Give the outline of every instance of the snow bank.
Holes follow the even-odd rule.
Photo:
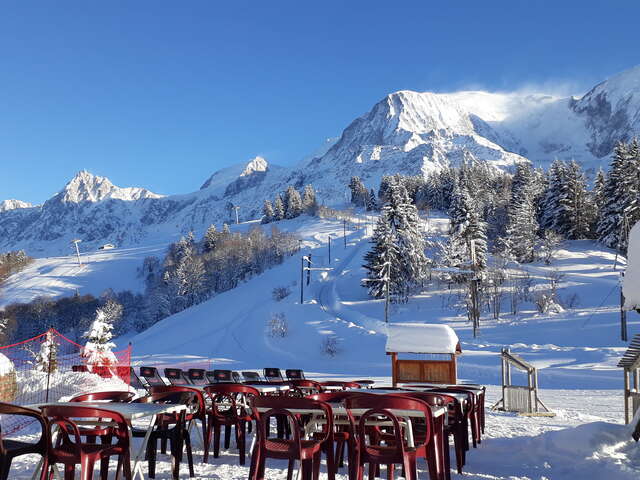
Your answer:
[[[625,298],[625,309],[632,310],[630,309],[640,308],[640,223],[637,223],[631,230],[629,238],[627,265],[623,285],[623,291]]]
[[[457,336],[453,329],[447,325],[443,325],[412,323],[395,323],[388,326],[388,336],[386,346],[386,352],[422,353],[445,354],[455,354],[459,341]]]

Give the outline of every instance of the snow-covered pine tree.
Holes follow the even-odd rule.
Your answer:
[[[208,228],[203,238],[202,245],[203,250],[205,253],[215,250],[219,235],[216,228],[214,224],[211,224]]]
[[[486,223],[482,221],[474,206],[466,186],[466,180],[455,184],[451,197],[451,203],[449,211],[450,221],[450,241],[452,245],[448,251],[461,256],[448,259],[450,266],[458,267],[471,261],[471,249],[472,241],[476,259],[476,266],[481,269],[486,268],[487,250]]]
[[[623,244],[621,235],[624,223],[624,211],[627,194],[625,190],[627,184],[624,178],[626,174],[626,166],[628,155],[628,145],[620,141],[615,147],[611,163],[610,168],[607,174],[602,197],[602,204],[597,225],[597,236],[599,241],[610,248],[617,248]]]
[[[222,234],[226,237],[230,236],[231,235],[231,231],[229,226],[227,223],[223,223],[223,225]]]
[[[606,181],[605,173],[600,167],[596,174],[594,181],[593,194],[595,205],[597,209],[598,216],[599,218],[602,207],[604,203],[604,193]]]
[[[397,282],[398,298],[401,302],[406,302],[412,290],[421,282],[425,275],[428,267],[428,261],[425,255],[425,244],[421,233],[418,212],[408,195],[406,188],[400,184],[394,184],[389,187],[388,195],[389,201],[383,208],[384,217],[389,223],[395,237],[400,263],[398,270],[400,277]]]
[[[55,372],[58,367],[58,360],[57,356],[58,352],[58,345],[53,332],[50,328],[46,333],[43,341],[40,346],[39,352],[36,354],[35,361],[35,367],[37,371],[48,373]]]
[[[375,192],[372,188],[369,193],[369,195],[366,206],[366,210],[369,211],[376,211],[378,208]]]
[[[394,298],[401,289],[398,284],[398,280],[400,275],[399,268],[401,262],[397,245],[397,240],[385,212],[383,212],[378,220],[371,239],[372,247],[370,251],[364,257],[366,263],[363,265],[367,272],[367,277],[363,281],[363,286],[367,288],[370,295],[375,298],[383,298],[388,291],[390,298]]]
[[[266,224],[271,223],[274,219],[274,210],[272,205],[270,201],[265,199],[263,207],[263,216],[261,222],[262,224]]]
[[[359,177],[357,176],[353,176],[350,181],[349,186],[351,193],[351,203],[358,207],[365,207],[368,199],[369,193]]]
[[[535,207],[541,188],[539,175],[534,171],[529,164],[519,163],[513,179],[511,196],[508,208],[508,216],[505,236],[502,241],[508,253],[518,262],[525,263],[533,261],[538,229],[537,212]]]
[[[112,351],[116,344],[112,342],[113,335],[112,331],[114,327],[102,307],[96,310],[95,318],[87,332],[83,336],[87,341],[83,350],[83,356],[87,365],[94,366],[113,365],[118,362]]]
[[[306,185],[303,192],[302,201],[302,205],[303,211],[309,214],[313,214],[317,207],[317,203],[316,199],[315,190],[312,185]]]
[[[586,188],[586,179],[581,167],[577,162],[571,161],[566,167],[564,172],[562,185],[558,187],[559,193],[557,203],[557,211],[555,215],[554,226],[554,230],[569,239],[581,239],[590,237],[590,228],[594,212],[594,208]]]
[[[624,190],[626,194],[624,204],[624,213],[625,229],[623,241],[623,246],[626,251],[629,230],[640,220],[640,145],[637,138],[633,138],[629,145],[624,178],[625,182],[625,186]]]
[[[284,220],[285,216],[285,212],[284,203],[282,198],[280,194],[278,194],[275,199],[274,204],[274,221]]]
[[[302,201],[301,197],[299,193],[293,186],[289,186],[285,193],[285,218],[292,219],[297,217],[302,214],[303,209],[302,206]]]
[[[540,219],[539,221],[541,229],[558,231],[558,218],[560,205],[559,203],[561,195],[565,182],[565,177],[567,166],[563,161],[556,159],[552,163],[547,174],[547,185],[541,202]]]

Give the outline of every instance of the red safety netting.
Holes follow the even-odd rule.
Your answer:
[[[113,352],[100,352],[87,349],[51,328],[46,332],[30,339],[0,348],[0,401],[23,405],[35,405],[58,400],[85,392],[105,390],[128,390],[130,383],[131,344],[124,350]],[[15,432],[32,422],[28,417],[11,417],[0,419],[3,434]]]

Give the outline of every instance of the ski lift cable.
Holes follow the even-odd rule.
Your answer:
[[[595,315],[597,312],[598,314],[597,310],[601,308],[613,292],[618,288],[619,288],[619,285],[614,285],[612,288],[597,307],[596,307],[592,313],[582,325],[581,328],[584,328],[591,320]]]

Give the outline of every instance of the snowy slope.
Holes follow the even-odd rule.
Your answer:
[[[166,245],[154,245],[154,246],[98,251],[83,254],[81,258],[82,266],[78,265],[77,255],[55,257],[39,258],[22,271],[13,275],[0,286],[0,308],[11,303],[27,303],[39,296],[54,297],[72,296],[77,293],[98,296],[110,287],[116,291],[129,290],[135,293],[144,291],[143,281],[138,275],[138,270],[146,256],[161,256],[165,253]]]
[[[339,222],[312,220],[287,221],[288,229],[300,232],[317,268],[328,267],[327,235],[333,235],[331,271],[313,272],[313,281],[305,295],[305,304],[299,305],[300,258],[294,258],[256,278],[193,308],[167,318],[132,339],[135,357],[139,362],[172,363],[198,363],[207,367],[224,364],[234,368],[260,368],[270,364],[321,372],[356,376],[368,374],[389,375],[388,357],[384,353],[385,327],[382,321],[383,303],[369,298],[359,282],[364,276],[362,257],[369,247],[367,240],[370,226],[350,233],[346,250],[340,241],[341,226]],[[548,388],[618,388],[620,383],[619,372],[615,366],[626,345],[619,340],[618,291],[618,273],[612,270],[614,254],[588,241],[569,242],[551,266],[533,264],[526,266],[534,280],[534,289],[542,288],[547,275],[556,270],[564,275],[559,296],[564,299],[577,294],[576,306],[560,314],[538,314],[532,304],[524,304],[516,317],[505,312],[499,322],[483,315],[480,338],[474,340],[464,312],[451,304],[447,284],[428,285],[427,292],[414,298],[406,305],[392,306],[391,321],[396,322],[441,322],[452,326],[460,337],[463,353],[460,359],[460,375],[464,378],[491,384],[499,383],[499,350],[507,345],[540,368],[540,384]],[[274,313],[284,313],[288,320],[290,336],[277,339],[266,336],[267,323]],[[337,336],[342,352],[334,358],[322,353],[321,344],[327,336]],[[270,297],[274,286],[290,286],[292,294],[278,303]],[[446,229],[446,219],[430,219],[430,229],[435,234]],[[640,318],[630,315],[630,334],[640,331]]]

